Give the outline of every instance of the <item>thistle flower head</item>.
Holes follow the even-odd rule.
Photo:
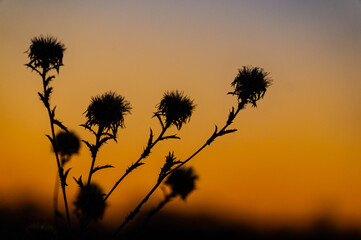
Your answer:
[[[42,36],[38,37],[31,38],[31,44],[27,52],[30,60],[28,66],[34,69],[38,69],[39,67],[45,70],[56,69],[58,73],[60,68],[63,64],[63,54],[65,50],[65,46],[55,38],[51,36]]]
[[[80,147],[80,140],[78,136],[73,132],[68,133],[64,131],[58,132],[55,137],[56,141],[57,149],[59,153],[62,158],[68,158],[72,156],[70,155],[77,154],[78,154]]]
[[[187,123],[190,119],[193,112],[195,108],[193,101],[188,96],[184,96],[182,92],[175,91],[165,92],[161,101],[157,106],[157,111],[154,116],[163,116],[165,119],[165,124],[168,126],[175,125],[179,131],[183,124]]]
[[[188,167],[182,167],[184,168],[180,168],[172,173],[167,179],[165,183],[171,187],[173,193],[177,195],[180,195],[184,201],[189,194],[191,192],[195,189],[195,180],[199,178],[198,177],[194,172],[192,167],[186,168]]]
[[[75,201],[74,204],[76,208],[76,211],[81,211],[88,217],[95,220],[101,219],[103,215],[105,210],[106,205],[104,201],[104,197],[105,195],[103,191],[97,184],[93,183],[91,183],[88,188],[86,185],[84,187],[80,188]]]
[[[250,103],[255,107],[257,106],[256,102],[262,98],[263,98],[265,93],[267,89],[271,84],[271,80],[267,77],[270,73],[264,71],[262,68],[257,67],[253,67],[243,66],[243,68],[239,70],[237,75],[234,80],[231,84],[234,88],[234,92],[230,92],[227,94],[237,95],[239,102],[244,105]]]
[[[108,92],[104,94],[99,96],[93,97],[90,104],[85,112],[87,120],[86,125],[91,128],[93,126],[98,126],[99,129],[103,129],[107,131],[112,130],[114,135],[116,134],[118,127],[124,127],[124,117],[128,112],[129,114],[131,109],[130,102],[126,101],[124,97],[114,92]]]

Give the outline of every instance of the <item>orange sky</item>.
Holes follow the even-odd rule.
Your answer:
[[[236,100],[226,93],[231,90],[230,85],[240,66],[247,65],[260,66],[269,72],[274,84],[256,109],[248,108],[241,112],[233,126],[240,131],[216,141],[191,162],[200,177],[196,190],[186,202],[176,201],[169,205],[169,209],[191,212],[196,210],[216,214],[226,213],[232,219],[274,220],[301,221],[319,213],[330,212],[340,224],[361,220],[361,110],[360,84],[361,67],[361,1],[221,1],[120,1],[75,1],[13,0],[1,0],[0,5],[0,184],[1,200],[5,205],[28,194],[33,194],[37,201],[50,206],[56,170],[56,164],[45,135],[49,133],[48,117],[36,93],[41,89],[41,82],[37,75],[24,67],[27,60],[25,53],[32,37],[42,34],[54,35],[66,45],[64,65],[53,84],[55,90],[51,102],[57,105],[57,114],[66,125],[88,141],[94,139],[78,125],[85,122],[84,113],[91,97],[112,89],[125,96],[132,103],[133,113],[126,117],[126,129],[120,130],[118,144],[111,143],[103,147],[98,159],[99,163],[110,163],[116,166],[93,177],[106,191],[128,165],[139,156],[147,140],[150,126],[158,132],[157,120],[150,118],[164,91],[175,89],[182,90],[194,99],[197,108],[190,122],[180,131],[181,141],[170,141],[157,146],[145,165],[127,179],[110,199],[110,210],[105,217],[106,222],[117,214],[124,216],[145,194],[155,181],[167,151],[173,150],[180,159],[186,158],[211,135],[215,124],[222,125],[226,119],[230,108],[236,104]],[[72,160],[71,176],[85,175],[90,166],[90,156],[84,145],[80,154]],[[77,188],[72,181],[68,189],[71,200]],[[159,190],[149,204],[153,206],[162,194]]]

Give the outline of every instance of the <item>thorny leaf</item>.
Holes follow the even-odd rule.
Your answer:
[[[114,168],[114,166],[110,165],[106,165],[102,166],[98,166],[93,169],[92,173],[93,175],[96,171],[107,168]]]
[[[129,173],[138,167],[146,163],[140,162],[136,163],[135,163],[131,165],[131,166],[127,168],[126,173]]]
[[[151,148],[153,143],[153,132],[151,128],[150,131],[150,135],[148,141],[147,146],[144,150],[141,156],[141,158],[146,158],[150,153]]]
[[[165,127],[159,114],[155,113],[154,116],[156,116],[160,123],[162,127],[163,130]]]
[[[68,186],[66,182],[66,181],[69,171],[72,169],[70,168],[65,172],[65,174],[63,174],[63,170],[61,167],[61,172],[62,176],[61,181],[63,186]]]
[[[207,140],[207,144],[209,145],[214,141],[218,134],[217,130],[218,132],[218,128],[219,127],[215,126],[215,130],[211,137]]]
[[[224,130],[218,133],[217,136],[221,136],[227,134],[237,131],[237,129],[232,129],[228,130]]]
[[[69,132],[67,128],[58,120],[54,119],[53,122],[53,123],[69,134]]]
[[[45,81],[45,87],[47,87],[50,82],[50,80],[51,82],[53,78],[54,80],[55,76],[53,75],[51,76],[49,76]]]
[[[50,87],[45,90],[45,94],[44,95],[47,100],[49,100],[49,97],[52,92],[53,88],[51,87]]]
[[[92,129],[91,128],[91,127],[85,124],[83,124],[79,125],[81,126],[93,133],[95,136],[96,134],[96,132]]]
[[[150,146],[153,142],[153,135],[154,137],[152,129],[150,127],[150,136],[148,140],[148,145]]]
[[[54,149],[57,149],[55,147],[55,143],[53,139],[48,135],[46,135],[46,136],[50,141]]]
[[[97,150],[97,147],[84,140],[81,141],[84,142],[86,144],[90,151],[92,155],[93,156],[94,156]]]
[[[80,176],[78,180],[74,177],[73,178],[82,190],[84,187],[84,185],[82,181],[82,176]]]
[[[55,116],[55,111],[56,107],[55,105],[51,112],[51,116],[53,120]]]
[[[171,135],[160,138],[160,140],[173,139],[180,139],[180,137],[176,136],[176,134],[172,135]]]
[[[49,105],[48,101],[46,99],[42,93],[38,92],[38,94],[45,107],[47,108]]]
[[[30,64],[26,64],[24,65],[32,69],[32,71],[36,71],[39,75],[42,75],[41,72],[34,67]]]
[[[232,109],[229,114],[227,122],[227,125],[230,125],[233,121],[235,117],[234,107],[232,107]]]
[[[100,147],[109,140],[111,139],[115,139],[112,137],[106,137],[102,138],[99,142],[98,147]]]

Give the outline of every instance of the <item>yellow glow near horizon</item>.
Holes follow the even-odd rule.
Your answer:
[[[123,95],[132,103],[133,111],[126,119],[126,129],[120,130],[118,144],[112,142],[103,147],[99,156],[99,164],[111,163],[117,166],[93,177],[107,191],[120,174],[138,157],[147,141],[150,126],[155,132],[159,131],[156,119],[152,119],[153,111],[165,90],[180,89],[196,101],[197,107],[191,121],[178,133],[182,140],[171,140],[156,147],[145,165],[126,179],[112,197],[105,220],[109,222],[118,214],[125,215],[145,194],[151,187],[168,151],[173,150],[180,159],[186,158],[211,135],[215,124],[222,125],[226,119],[229,111],[237,102],[227,93],[239,67],[246,65],[260,66],[269,71],[274,83],[256,109],[249,107],[241,112],[233,126],[239,131],[218,140],[191,162],[200,177],[197,188],[185,204],[176,200],[168,209],[181,209],[187,212],[199,210],[238,219],[245,215],[259,220],[272,218],[306,220],[323,210],[332,211],[342,223],[356,221],[361,214],[361,193],[358,189],[361,184],[361,171],[360,80],[360,10],[355,2],[341,3],[334,1],[324,8],[315,3],[301,3],[233,2],[169,3],[156,1],[152,4],[127,1],[120,3],[113,1],[101,4],[96,1],[59,3],[44,1],[0,1],[0,67],[0,162],[0,188],[3,204],[10,204],[26,193],[34,193],[35,200],[50,207],[56,171],[55,161],[45,134],[50,133],[46,111],[36,95],[42,85],[37,75],[24,67],[27,60],[25,53],[32,37],[44,34],[54,35],[66,45],[64,64],[53,83],[54,91],[51,102],[57,106],[57,114],[62,121],[84,139],[94,141],[79,125],[85,122],[83,114],[92,97],[112,89]],[[69,195],[72,200],[77,189],[71,177],[85,176],[90,166],[90,155],[83,145],[81,153],[72,160]],[[160,190],[149,204],[154,204],[162,196]]]

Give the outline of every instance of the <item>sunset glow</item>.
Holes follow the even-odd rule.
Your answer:
[[[233,221],[244,219],[260,224],[290,224],[299,226],[327,213],[338,226],[355,225],[361,228],[361,66],[361,1],[250,1],[90,1],[0,0],[0,189],[2,206],[13,206],[28,199],[52,210],[52,197],[57,171],[55,159],[46,135],[50,132],[48,116],[37,94],[41,89],[41,79],[23,65],[28,61],[26,52],[33,36],[48,35],[56,37],[65,44],[64,65],[52,83],[54,90],[50,103],[57,106],[57,114],[67,127],[76,132],[82,139],[93,142],[93,136],[79,125],[87,122],[84,114],[93,96],[109,91],[118,92],[132,104],[132,114],[125,116],[125,128],[118,131],[118,143],[111,141],[103,147],[98,157],[98,165],[111,164],[116,167],[95,174],[93,179],[107,192],[131,163],[137,160],[147,142],[150,128],[157,134],[161,131],[157,119],[153,117],[157,105],[166,90],[180,90],[195,101],[196,108],[189,122],[179,132],[174,126],[168,131],[179,136],[181,140],[170,139],[157,145],[141,167],[124,180],[111,197],[103,221],[120,223],[152,187],[168,152],[173,150],[178,159],[186,159],[210,137],[216,125],[220,126],[224,124],[232,107],[237,107],[237,98],[226,93],[232,91],[231,84],[241,66],[258,66],[268,72],[273,84],[255,109],[250,106],[240,112],[232,127],[239,131],[218,139],[190,162],[199,177],[196,189],[185,202],[178,199],[167,206],[167,210],[192,214],[206,213]],[[68,191],[71,212],[77,187],[72,178],[82,175],[85,179],[90,167],[90,153],[83,143],[79,155],[72,157]],[[147,204],[147,208],[156,205],[163,194],[160,188]],[[59,205],[63,210],[63,202],[59,200]]]

